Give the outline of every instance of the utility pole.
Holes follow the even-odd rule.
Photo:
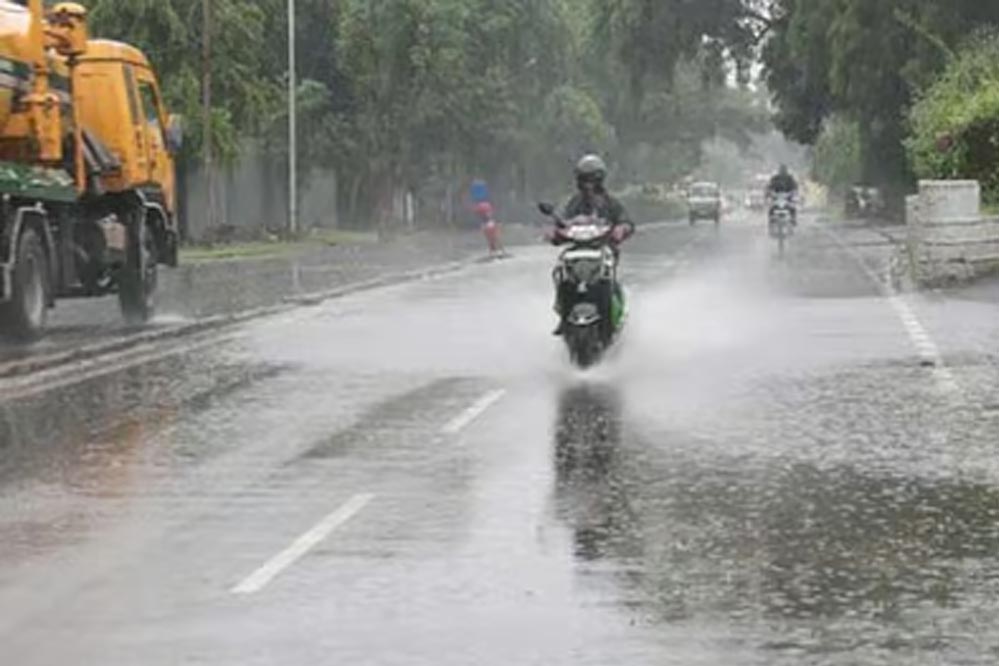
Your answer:
[[[298,193],[297,164],[297,98],[296,44],[295,0],[288,0],[288,93],[289,101],[288,106],[289,120],[288,124],[289,140],[289,182],[288,229],[289,235],[294,236],[298,230],[298,208],[297,201]]]
[[[211,117],[212,101],[212,70],[211,66],[213,22],[211,0],[202,0],[203,20],[202,51],[202,108],[203,140],[205,182],[207,187],[207,224],[209,231],[216,227],[216,211],[213,154],[213,138]]]

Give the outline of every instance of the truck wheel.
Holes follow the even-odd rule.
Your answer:
[[[141,213],[134,213],[128,225],[126,256],[125,262],[119,273],[118,288],[121,311],[128,324],[137,325],[146,323],[153,317],[155,310],[155,294],[158,280],[156,244],[153,236]]]
[[[48,264],[43,246],[39,237],[33,229],[29,228],[23,231],[18,240],[15,263],[12,273],[12,299],[0,307],[0,332],[11,338],[25,341],[35,339],[41,334],[46,322],[49,297]]]

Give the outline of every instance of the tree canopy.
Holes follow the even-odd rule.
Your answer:
[[[280,80],[273,70],[274,52],[267,46],[274,41],[271,29],[272,10],[284,5],[274,0],[212,0],[214,29],[211,63],[214,103],[211,116],[216,153],[229,161],[236,157],[241,136],[248,132],[256,132],[267,124],[281,99]],[[158,70],[168,105],[187,119],[189,152],[198,150],[203,136],[201,105],[202,0],[93,0],[91,4],[91,29],[94,34],[129,42],[142,48]]]
[[[336,170],[350,218],[366,216],[400,188],[429,198],[445,196],[465,179],[482,175],[525,197],[568,184],[571,163],[585,150],[605,152],[621,179],[672,178],[698,165],[704,140],[720,135],[745,144],[750,133],[767,125],[766,107],[744,87],[754,48],[767,21],[754,1],[733,0],[298,0],[299,115],[304,178],[315,166]],[[234,161],[248,138],[258,139],[279,159],[286,159],[287,0],[212,0],[212,148],[226,160]],[[169,106],[187,117],[189,157],[202,150],[202,48],[205,36],[201,0],[92,0],[92,32],[130,42],[145,50],[159,71]]]
[[[770,35],[762,52],[769,86],[777,106],[777,123],[789,136],[806,143],[814,143],[822,134],[824,122],[834,114],[856,122],[860,137],[862,178],[900,192],[912,175],[905,144],[909,132],[908,113],[916,97],[945,69],[961,39],[980,25],[999,24],[999,4],[968,0],[953,0],[944,4],[935,0],[771,0],[769,12],[771,19]]]
[[[907,144],[917,176],[932,178],[972,178],[981,181],[987,200],[999,202],[999,33],[977,35],[971,39],[953,59],[941,77],[919,99],[910,113],[912,135]]]

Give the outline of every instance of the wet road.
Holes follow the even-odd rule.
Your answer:
[[[781,262],[757,226],[735,221],[723,229],[663,227],[644,232],[625,255],[632,315],[624,342],[603,367],[584,375],[569,369],[557,340],[551,339],[550,249],[524,249],[513,259],[422,282],[365,293],[258,322],[106,376],[36,391],[0,407],[0,664],[84,664],[695,664],[716,665],[993,664],[999,661],[999,363],[999,307],[977,298],[897,298],[873,282],[884,258],[877,249],[809,223]]]
[[[482,237],[473,231],[443,233],[421,232],[384,243],[360,243],[331,246],[304,246],[285,255],[182,262],[177,269],[160,268],[157,298],[157,315],[147,326],[137,327],[126,324],[121,316],[117,296],[60,300],[50,313],[45,336],[29,344],[20,344],[0,338],[0,374],[5,364],[73,350],[85,345],[99,344],[148,333],[165,333],[209,318],[280,306],[291,300],[417,271],[469,260],[481,251]],[[526,228],[510,227],[509,234],[513,241],[533,240]]]

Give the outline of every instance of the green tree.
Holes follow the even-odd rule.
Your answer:
[[[858,125],[855,121],[843,116],[833,115],[826,119],[815,146],[813,165],[815,179],[836,192],[862,181],[861,146],[861,137]]]
[[[591,40],[602,53],[614,55],[624,67],[632,98],[637,101],[643,96],[649,83],[670,82],[682,61],[699,54],[708,56],[703,60],[705,80],[719,83],[719,66],[727,53],[742,69],[750,60],[761,29],[768,21],[755,7],[756,3],[746,0],[621,0],[614,2],[595,0],[589,5],[592,17]]]
[[[491,2],[487,0],[345,0],[339,10],[336,43],[338,64],[350,74],[346,93],[352,106],[344,115],[344,125],[354,134],[353,155],[346,155],[343,170],[350,180],[351,208],[383,202],[396,188],[437,193],[475,172],[527,182],[537,160],[545,160],[538,143],[554,148],[552,142],[543,140],[545,128],[538,117],[552,91],[565,79],[572,34],[565,23],[564,6],[557,0]]]
[[[609,121],[615,128],[626,170],[634,180],[655,173],[655,179],[673,179],[698,166],[704,141],[721,135],[746,146],[750,134],[769,124],[765,107],[747,91],[729,86],[731,78],[743,84],[755,44],[767,24],[753,3],[740,0],[711,0],[704,2],[630,0],[608,3],[594,0],[590,5],[584,47],[587,79],[598,89]]]
[[[750,0],[576,2],[572,0],[298,0],[300,166],[304,178],[317,167],[336,170],[344,217],[365,223],[404,189],[430,208],[455,199],[462,182],[477,174],[523,199],[568,184],[571,163],[586,149],[606,152],[626,180],[672,179],[698,163],[703,139],[720,135],[743,142],[763,117],[762,108],[745,92],[728,86],[733,69],[741,80],[765,22]],[[216,153],[232,161],[248,138],[261,140],[275,160],[287,160],[287,102],[286,5],[284,0],[213,0],[213,133]],[[201,151],[202,5],[200,0],[93,0],[92,24],[95,34],[127,40],[147,52],[160,73],[169,106],[188,117],[188,155]]]
[[[203,134],[201,102],[201,50],[203,25],[200,0],[94,0],[91,6],[91,28],[95,35],[121,40],[135,45],[144,51],[157,69],[164,87],[164,97],[171,110],[183,114],[187,123],[186,154],[200,153]],[[213,57],[211,61],[213,84],[213,107],[211,115],[216,154],[227,161],[235,159],[242,138],[257,133],[266,124],[280,98],[279,85],[267,68],[268,50],[260,47],[269,41],[268,21],[270,17],[263,6],[251,0],[215,0],[212,4],[214,11]]]
[[[971,178],[981,181],[986,199],[992,202],[999,202],[999,34],[993,33],[974,37],[950,64],[942,76],[919,99],[909,114],[913,134],[906,144],[917,175],[928,178]]]
[[[828,0],[820,3],[806,0],[773,0],[771,33],[763,52],[769,87],[778,106],[777,123],[789,136],[808,144],[818,140],[825,119],[835,112],[856,120],[860,135],[863,179],[887,186],[890,191],[901,192],[912,176],[904,145],[908,130],[906,117],[916,95],[946,66],[953,47],[974,27],[999,21],[999,4],[967,0],[940,3],[935,0]]]

